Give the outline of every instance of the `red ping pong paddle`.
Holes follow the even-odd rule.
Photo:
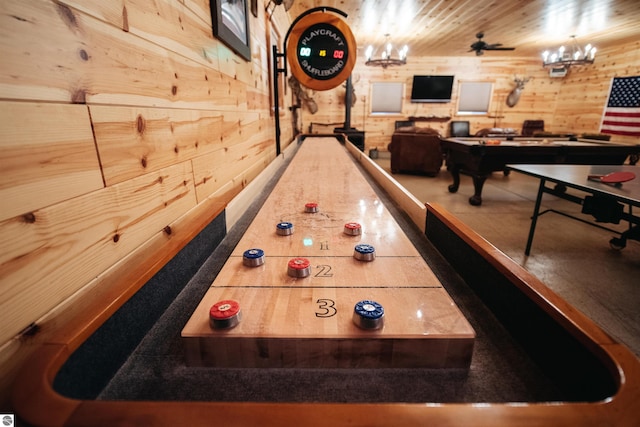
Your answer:
[[[614,172],[604,175],[589,175],[587,179],[594,181],[611,184],[617,184],[635,179],[636,175],[633,172],[623,171],[621,172]]]

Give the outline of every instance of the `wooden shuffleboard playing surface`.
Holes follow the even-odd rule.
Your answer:
[[[395,367],[469,368],[475,339],[474,331],[434,274],[366,180],[343,145],[334,138],[307,138],[300,146],[295,156],[183,329],[182,336],[187,364],[191,366],[246,367],[348,368]],[[236,301],[240,307],[239,323],[231,328],[211,327],[209,310],[219,301]],[[376,320],[377,329],[365,329],[353,322],[354,306],[361,301],[374,301],[384,308],[384,316]],[[301,257],[309,261],[308,277],[294,277],[289,274],[289,261]],[[355,247],[364,243],[375,250],[373,261],[354,258]],[[245,253],[253,249],[263,250],[262,265],[245,266]],[[292,223],[293,233],[288,235],[277,234],[277,224]],[[360,235],[345,234],[345,224],[360,224]],[[308,204],[317,204],[317,209],[309,209]]]

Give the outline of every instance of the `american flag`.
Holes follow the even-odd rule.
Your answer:
[[[633,77],[615,77],[613,80],[601,127],[601,132],[615,135],[636,136],[640,136],[640,76]]]

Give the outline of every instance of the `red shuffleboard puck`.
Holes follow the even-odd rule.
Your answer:
[[[318,211],[318,204],[316,203],[306,203],[305,206],[305,212],[308,213],[317,213]]]
[[[292,259],[288,263],[288,275],[292,277],[299,278],[303,278],[309,276],[311,272],[310,262],[308,259],[304,258],[297,257]]]
[[[214,329],[228,329],[234,327],[239,323],[241,315],[240,305],[237,301],[231,300],[223,300],[216,303],[211,307],[209,315],[210,321],[210,326]]]
[[[361,234],[361,230],[362,228],[360,224],[355,222],[349,222],[344,225],[344,234],[355,236]]]

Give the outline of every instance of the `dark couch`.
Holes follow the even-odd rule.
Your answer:
[[[409,173],[433,176],[438,174],[443,162],[443,157],[440,142],[440,136],[439,132],[433,129],[425,127],[420,127],[411,126],[397,128],[392,136],[392,140],[388,147],[391,157],[391,169],[392,173]]]

